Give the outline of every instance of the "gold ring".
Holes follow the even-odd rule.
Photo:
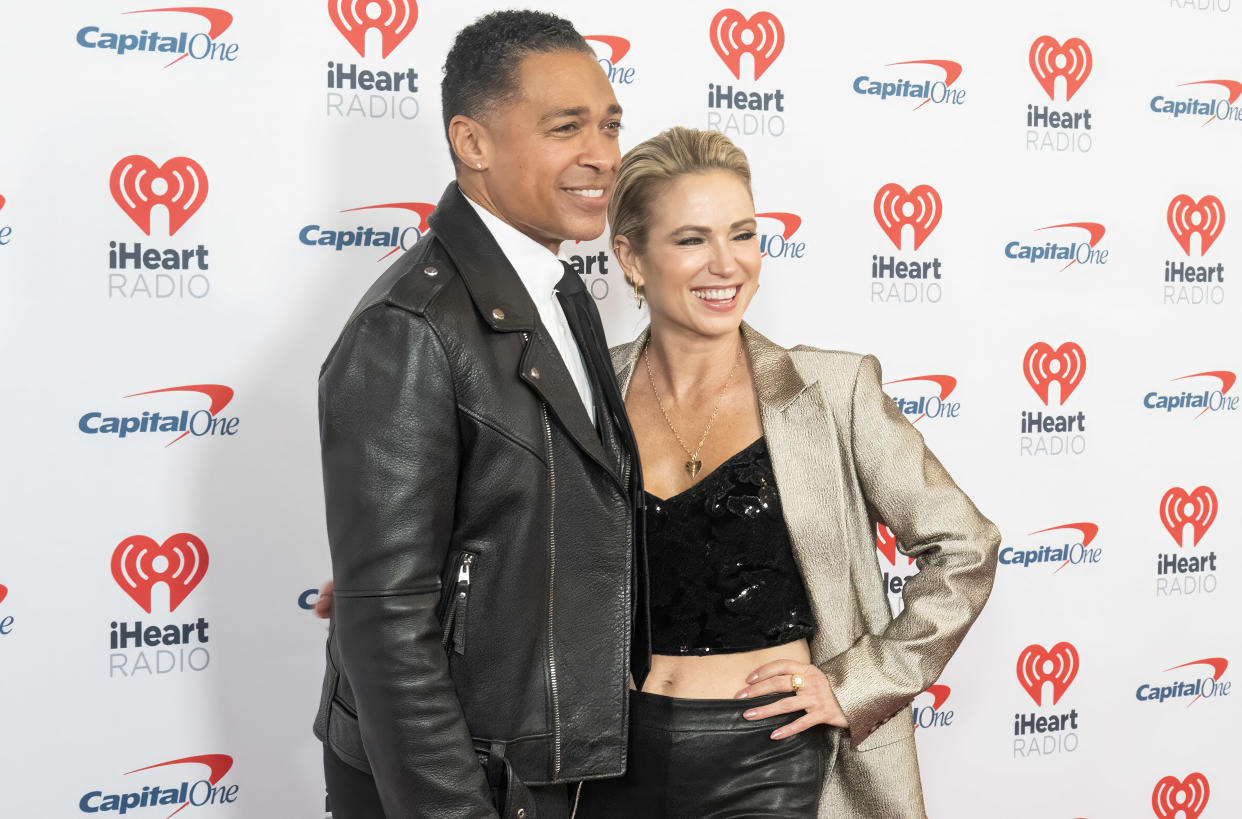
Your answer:
[[[791,675],[791,688],[793,693],[797,695],[804,682],[803,678],[799,675]]]

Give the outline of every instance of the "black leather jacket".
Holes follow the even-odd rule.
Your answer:
[[[588,322],[596,350],[582,350],[605,406],[596,431],[526,289],[455,184],[450,185],[430,219],[432,229],[376,282],[355,311],[325,362],[320,379],[320,421],[327,518],[335,587],[323,696],[314,731],[344,760],[373,774],[389,817],[470,817],[494,815],[476,747],[502,753],[527,785],[615,776],[625,771],[627,674],[645,675],[649,656],[645,611],[644,559],[637,516],[643,494],[633,439],[609,362],[597,311],[576,276],[560,288],[562,304]]]

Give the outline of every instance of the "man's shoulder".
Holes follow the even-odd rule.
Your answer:
[[[433,232],[429,231],[409,250],[400,257],[374,282],[360,301],[353,313],[353,318],[372,308],[386,304],[420,316],[425,316],[429,308],[454,281],[459,279],[457,268]]]

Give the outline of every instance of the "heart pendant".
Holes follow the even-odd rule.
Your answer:
[[[694,478],[700,470],[702,466],[702,460],[692,459],[685,462],[685,468],[691,478]]]

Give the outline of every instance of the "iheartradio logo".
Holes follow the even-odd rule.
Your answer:
[[[8,590],[6,586],[0,583],[0,603],[2,603],[7,596]]]
[[[1023,359],[1023,373],[1029,384],[1045,405],[1049,405],[1049,387],[1054,382],[1060,385],[1059,403],[1064,404],[1083,379],[1086,365],[1084,351],[1076,342],[1065,342],[1055,349],[1045,342],[1037,342],[1029,347]]]
[[[334,25],[360,56],[365,58],[365,43],[367,32],[372,29],[379,30],[381,37],[381,58],[387,58],[412,30],[417,22],[418,10],[416,0],[342,0],[328,0],[328,14]]]
[[[898,553],[897,546],[897,540],[894,533],[884,524],[877,522],[876,527],[876,542],[877,550],[886,558],[890,565],[896,566]],[[907,563],[912,564],[916,561],[910,556]]]
[[[169,611],[174,611],[203,579],[208,567],[208,552],[202,540],[193,534],[179,533],[167,538],[162,544],[145,535],[131,535],[118,544],[112,555],[111,568],[114,580],[146,613],[151,614],[152,589],[156,583],[165,582],[169,591]]]
[[[741,59],[743,54],[751,54],[753,59],[754,80],[758,80],[772,64],[783,50],[785,39],[783,26],[775,15],[766,11],[757,12],[748,19],[738,10],[729,8],[719,11],[711,21],[709,35],[714,50],[736,78],[741,80]]]
[[[1198,819],[1202,814],[1208,802],[1210,791],[1208,780],[1202,773],[1194,772],[1179,780],[1173,776],[1165,776],[1157,782],[1152,794],[1152,806],[1155,816],[1162,819]]]
[[[170,236],[176,233],[198,210],[207,196],[208,182],[204,168],[193,159],[184,156],[174,157],[157,167],[149,158],[139,155],[130,155],[120,160],[113,168],[110,178],[110,189],[115,202],[146,235],[150,235],[151,210],[156,205],[164,205],[167,211]]]
[[[1042,706],[1044,683],[1051,682],[1053,694],[1052,704],[1056,705],[1075,678],[1079,669],[1079,656],[1075,647],[1069,642],[1060,642],[1049,649],[1037,644],[1028,645],[1019,655],[1016,668],[1018,681],[1038,706]]]
[[[1035,77],[1050,99],[1055,100],[1055,86],[1057,78],[1064,78],[1067,101],[1073,97],[1086,81],[1092,69],[1092,57],[1091,50],[1084,41],[1078,38],[1067,39],[1063,45],[1053,37],[1045,35],[1038,38],[1032,43],[1029,54],[1029,65]]]
[[[1200,256],[1204,255],[1221,234],[1225,220],[1225,212],[1220,199],[1212,195],[1206,195],[1196,202],[1188,195],[1182,194],[1172,198],[1167,210],[1167,223],[1170,231],[1186,255],[1191,255],[1191,236],[1198,233],[1200,239]]]
[[[898,250],[902,250],[902,230],[909,225],[913,231],[914,242],[913,249],[917,251],[941,220],[943,209],[941,198],[937,191],[929,185],[921,184],[908,191],[898,183],[888,183],[878,190],[873,203],[873,209],[876,220],[886,235]]]
[[[1172,487],[1162,497],[1159,510],[1160,518],[1167,531],[1181,549],[1183,541],[1183,533],[1187,524],[1192,528],[1193,545],[1197,546],[1214,521],[1218,510],[1218,500],[1214,491],[1208,486],[1199,486],[1189,493],[1180,487]]]

